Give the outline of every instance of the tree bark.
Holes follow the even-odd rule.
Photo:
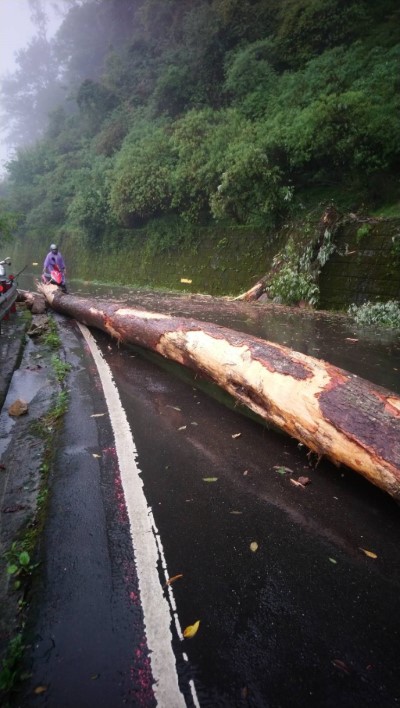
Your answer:
[[[118,341],[138,345],[156,352],[201,374],[214,382],[268,422],[295,438],[320,456],[325,456],[337,464],[343,463],[400,501],[400,398],[395,394],[328,363],[289,349],[280,345],[210,323],[143,310],[105,301],[93,301],[72,295],[63,294],[53,285],[40,285],[39,289],[56,311],[66,314],[89,326],[105,331]]]

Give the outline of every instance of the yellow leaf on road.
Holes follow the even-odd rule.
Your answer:
[[[239,433],[235,433],[237,434],[232,434],[232,439],[235,439],[241,436],[243,434]]]
[[[375,559],[379,556],[373,552],[360,547],[360,550],[367,556],[371,558]]]
[[[203,478],[203,481],[206,482],[215,482],[219,479],[216,477],[206,477],[208,478]]]
[[[200,622],[199,620],[192,625],[190,625],[184,629],[183,636],[186,638],[192,638],[197,632],[199,628]]]
[[[47,691],[48,687],[45,685],[40,685],[42,686],[38,686],[34,689],[34,693],[38,695],[43,693]]]
[[[258,543],[254,541],[250,544],[250,549],[252,552],[256,552],[258,549]]]
[[[169,586],[177,580],[183,577],[183,574],[178,574],[176,575],[171,577],[167,580],[166,585]]]
[[[191,284],[193,280],[185,278],[181,278],[180,281],[182,283]]]

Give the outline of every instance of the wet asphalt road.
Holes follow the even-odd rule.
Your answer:
[[[193,386],[195,382],[181,381],[133,351],[112,345],[101,335],[97,338],[111,367],[136,441],[147,498],[160,531],[170,575],[183,574],[173,587],[183,627],[201,619],[199,634],[184,643],[194,674],[199,701],[202,706],[390,706],[400,700],[400,678],[398,673],[400,598],[400,518],[397,504],[350,471],[340,471],[324,461],[316,470],[309,466],[305,451],[281,434],[272,432],[211,399]],[[312,482],[304,489],[294,486],[289,479],[307,475]],[[376,560],[365,555],[361,548],[375,552]],[[249,547],[252,542],[259,544],[255,553]]]
[[[400,678],[398,667],[400,644],[400,511],[393,500],[351,472],[322,461],[316,469],[296,442],[251,420],[202,391],[202,383],[173,366],[137,350],[117,346],[100,332],[95,336],[112,371],[136,444],[144,491],[160,533],[170,576],[183,574],[172,586],[182,627],[200,620],[200,629],[193,639],[173,640],[180,683],[188,705],[195,705],[186,685],[193,678],[200,706],[298,707],[303,706],[394,706],[400,703]],[[151,679],[135,569],[108,420],[89,416],[105,407],[97,374],[73,324],[61,319],[67,348],[73,362],[71,407],[58,460],[45,543],[46,573],[40,592],[44,602],[38,610],[33,658],[34,674],[21,705],[106,707],[152,706]],[[230,315],[226,324],[258,333],[345,367],[397,391],[398,341],[347,342],[355,333],[336,323],[324,330],[315,318],[293,328],[291,321],[272,323],[255,323],[253,314],[240,322]],[[303,490],[290,480],[307,475],[312,482]],[[45,693],[33,696],[32,689],[40,683],[49,687]],[[361,548],[377,555],[370,558]]]
[[[124,706],[154,706],[151,675],[132,547],[114,443],[100,382],[92,359],[84,344],[76,323],[64,318],[58,318],[66,361],[73,367],[68,382],[70,397],[64,427],[55,452],[54,470],[49,482],[49,505],[40,558],[41,572],[32,592],[32,612],[29,629],[31,648],[27,653],[26,671],[32,674],[15,702],[19,706],[49,706],[53,708],[117,708]]]

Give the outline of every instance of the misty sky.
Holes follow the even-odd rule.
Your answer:
[[[13,72],[15,68],[15,53],[20,49],[26,46],[35,33],[35,28],[30,19],[30,12],[28,0],[0,0],[0,74],[4,74],[8,72]],[[49,12],[49,16],[48,36],[53,35],[60,23],[60,17]],[[4,170],[4,162],[9,157],[7,149],[4,143],[0,142],[0,177]]]

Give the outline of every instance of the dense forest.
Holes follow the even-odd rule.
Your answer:
[[[1,187],[3,236],[16,221],[20,236],[46,231],[54,240],[73,232],[87,248],[112,237],[116,229],[137,230],[162,225],[158,233],[171,242],[183,232],[176,224],[222,224],[272,228],[320,204],[332,203],[346,210],[395,211],[399,203],[400,99],[400,8],[395,0],[250,0],[64,0],[65,17],[55,37],[49,41],[39,17],[36,37],[18,55],[16,72],[2,78],[1,89],[9,141],[19,145]]]

